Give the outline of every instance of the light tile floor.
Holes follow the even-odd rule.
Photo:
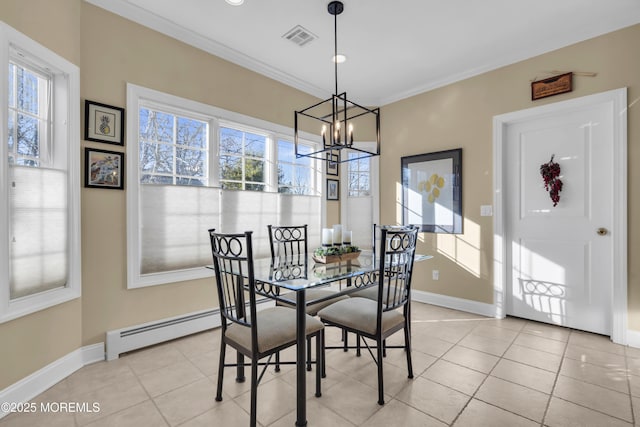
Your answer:
[[[309,373],[307,414],[310,426],[352,427],[357,426],[485,426],[489,427],[546,426],[630,426],[640,417],[640,351],[614,344],[606,337],[514,318],[498,320],[414,302],[412,323],[414,379],[408,380],[404,351],[390,348],[384,361],[386,405],[378,406],[377,401],[375,365],[366,352],[358,359],[353,351],[329,350],[327,354],[327,377],[323,382],[323,394],[320,399],[313,396],[314,376]],[[131,353],[116,361],[96,363],[83,368],[37,397],[33,402],[97,402],[100,412],[12,414],[0,420],[0,427],[35,426],[77,427],[248,426],[249,383],[235,383],[233,369],[226,370],[223,402],[214,401],[220,330],[213,330]],[[265,427],[294,426],[295,417],[295,369],[286,365],[280,373],[268,370],[259,389],[258,404],[258,422]],[[327,328],[329,344],[339,344],[339,331]],[[398,333],[389,342],[401,344],[402,334]],[[285,355],[293,359],[293,351],[288,350]]]

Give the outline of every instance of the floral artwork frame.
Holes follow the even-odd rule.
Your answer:
[[[445,151],[402,157],[401,164],[403,225],[418,225],[422,232],[457,234],[462,234],[462,148]]]
[[[326,200],[331,201],[335,201],[339,200],[339,181],[334,179],[327,179],[326,182]]]
[[[85,100],[85,125],[84,140],[93,141],[124,146],[124,108],[103,104],[88,100]]]
[[[85,147],[85,173],[84,186],[94,188],[117,189],[124,190],[124,153],[103,150]]]

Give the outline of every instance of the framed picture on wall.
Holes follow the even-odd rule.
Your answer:
[[[458,234],[462,233],[462,148],[405,157],[401,157],[403,225],[411,224],[420,226],[422,232],[428,232]]]
[[[84,186],[87,187],[113,189],[118,189],[122,190],[124,187],[124,153],[108,151],[85,147],[85,173]]]
[[[327,190],[326,196],[326,200],[339,200],[339,181],[334,179],[327,179],[326,182],[326,192]]]
[[[339,154],[329,153],[327,153],[326,170],[327,175],[338,176],[338,167],[340,159]]]
[[[85,100],[85,126],[84,139],[86,140],[106,143],[120,145],[124,145],[124,109],[122,108],[99,103],[93,101]]]

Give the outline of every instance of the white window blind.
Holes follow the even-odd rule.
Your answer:
[[[307,194],[278,194],[278,150],[274,142],[291,133],[291,129],[186,99],[129,84],[127,88],[127,137],[130,151],[137,153],[127,165],[129,180],[127,207],[128,289],[210,277],[211,271],[202,267],[212,263],[208,229],[212,228],[225,233],[253,231],[254,257],[270,256],[267,225],[309,225],[310,248],[318,246],[322,215],[322,203],[317,186],[320,181],[318,165],[312,161],[308,167]],[[188,156],[179,156],[187,146],[197,148]],[[198,172],[197,179],[172,179],[193,176],[182,172]],[[195,162],[181,172],[178,164],[187,164],[191,158]],[[188,139],[189,144],[180,142],[181,135]]]
[[[253,191],[222,191],[221,215],[222,213],[220,231],[227,233],[253,231],[252,240],[254,257],[270,256],[269,242],[266,225],[279,223],[278,216],[278,194]]]
[[[78,67],[0,21],[0,110],[4,120],[0,127],[0,139],[3,145],[0,154],[0,322],[6,322],[78,297],[81,293],[80,212],[80,105],[80,77]]]
[[[141,209],[140,234],[141,242],[141,257],[140,274],[146,274],[201,267],[211,263],[211,252],[209,238],[207,232],[208,228],[217,228],[220,222],[220,189],[205,187],[161,185],[140,185]]]
[[[309,251],[319,247],[321,243],[321,225],[320,221],[321,201],[321,197],[298,195],[280,194],[278,207],[279,215],[279,222],[272,224],[285,226],[288,225],[296,226],[308,224],[307,232],[308,246]]]
[[[67,186],[67,173],[63,171],[40,168],[13,166],[9,168],[10,182],[10,299],[15,299],[66,285],[68,270],[67,247],[68,247],[67,212],[68,207],[66,190]]]
[[[220,190],[215,188],[183,186],[141,185],[141,264],[140,271],[141,275],[193,268],[198,268],[211,263],[211,251],[207,230],[213,228],[227,232],[253,231],[253,251],[256,258],[270,255],[267,225],[308,225],[309,248],[319,247],[320,237],[320,218],[318,214],[321,206],[320,196],[301,196],[249,191]]]

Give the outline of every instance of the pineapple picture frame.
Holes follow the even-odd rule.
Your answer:
[[[85,127],[84,140],[94,141],[124,146],[124,109],[119,107],[103,104],[88,100],[85,100]]]

